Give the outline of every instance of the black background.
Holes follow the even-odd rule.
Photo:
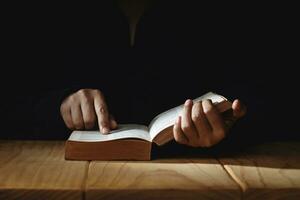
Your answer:
[[[104,1],[101,5],[95,6],[70,5],[57,12],[49,11],[43,8],[38,12],[20,8],[14,9],[7,17],[4,28],[1,82],[2,91],[1,100],[1,119],[3,131],[0,136],[4,138],[47,139],[57,139],[66,138],[69,132],[64,126],[58,112],[60,103],[65,96],[79,88],[97,88],[104,92],[110,109],[120,123],[139,123],[148,124],[155,115],[167,109],[182,103],[188,98],[195,98],[208,91],[216,91],[231,99],[240,98],[248,107],[248,115],[232,130],[238,134],[231,141],[244,141],[287,140],[299,138],[297,97],[299,81],[296,71],[298,67],[295,46],[295,20],[292,5],[220,4],[194,4],[184,1],[158,3],[145,13],[138,26],[135,45],[130,47],[129,42],[128,27],[126,19],[113,3]]]

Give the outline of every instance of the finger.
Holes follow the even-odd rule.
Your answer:
[[[202,103],[201,101],[195,103],[192,108],[192,119],[195,127],[197,131],[198,135],[200,138],[205,136],[211,132],[212,128],[211,128],[209,123],[207,119],[203,110]]]
[[[94,100],[94,105],[95,111],[97,116],[99,129],[101,133],[106,134],[110,131],[110,126],[109,115],[106,103],[105,102],[103,95],[99,92],[95,95]]]
[[[194,124],[197,130],[199,136],[199,140],[198,142],[199,146],[204,147],[210,147],[213,140],[212,128],[203,110],[202,101],[195,103],[192,109],[192,118],[194,122]]]
[[[71,113],[72,119],[75,129],[84,129],[84,123],[81,109],[80,105],[73,105],[71,108]]]
[[[182,131],[181,126],[181,117],[179,116],[176,121],[173,127],[173,132],[175,141],[181,144],[187,144],[189,141],[188,140]]]
[[[245,105],[244,104],[243,105],[241,101],[237,99],[236,101],[235,99],[232,105],[233,112],[233,116],[238,119],[239,118],[243,117],[246,114],[247,110]]]
[[[191,112],[193,105],[193,104],[192,100],[189,99],[185,102],[184,107],[182,112],[181,127],[183,132],[186,137],[187,137],[190,144],[193,145],[199,140],[198,135],[195,127],[194,126],[193,122],[191,118]]]
[[[110,116],[110,126],[112,129],[116,129],[117,127],[117,123],[115,119],[111,114]]]
[[[71,111],[70,109],[67,109],[61,112],[62,116],[63,119],[67,127],[72,130],[74,129],[74,125],[72,120]]]
[[[213,137],[217,142],[225,137],[225,124],[223,119],[222,118],[220,113],[219,112],[212,103],[211,100],[206,100],[202,101],[203,110],[212,128]]]
[[[92,101],[86,101],[81,103],[81,107],[83,118],[85,129],[91,129],[95,126],[96,116],[94,106]]]

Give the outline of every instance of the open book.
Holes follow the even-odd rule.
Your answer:
[[[105,135],[101,134],[99,130],[95,131],[73,131],[66,143],[65,150],[65,158],[69,160],[151,160],[151,151],[152,143],[159,145],[163,145],[173,139],[173,126],[176,120],[181,114],[184,105],[179,106],[168,110],[156,116],[148,126],[133,124],[124,124],[118,125],[118,128]],[[206,99],[211,99],[216,108],[222,113],[231,109],[231,102],[224,97],[213,92],[209,92],[193,100],[194,103]]]

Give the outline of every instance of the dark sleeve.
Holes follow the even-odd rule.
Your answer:
[[[60,106],[65,97],[66,97],[77,90],[73,88],[71,89],[65,89],[40,92],[36,92],[32,94],[28,95],[20,94],[17,96],[13,96],[11,93],[9,98],[2,100],[1,105],[1,113],[2,131],[0,135],[1,139],[65,139],[69,136],[70,130],[67,129],[62,118],[60,114]]]

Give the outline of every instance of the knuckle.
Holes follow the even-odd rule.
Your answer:
[[[95,90],[92,90],[95,95],[102,97],[103,95],[101,91],[97,89],[93,89]]]
[[[77,94],[82,95],[84,95],[86,93],[85,90],[86,89],[81,89],[77,91]]]
[[[97,106],[96,107],[95,109],[97,113],[103,114],[103,115],[107,113],[105,106],[106,105],[101,104]]]
[[[81,89],[77,92],[79,96],[84,98],[88,98],[88,89]]]
[[[213,111],[213,107],[211,106],[207,106],[205,110],[204,108],[204,113],[207,114],[211,113]]]
[[[192,114],[192,121],[196,122],[194,121],[200,121],[201,119],[201,114],[199,113],[196,113]]]
[[[89,105],[90,101],[88,97],[84,95],[82,96],[81,96],[80,100],[82,104]]]
[[[203,103],[203,112],[206,114],[210,113],[214,110],[214,106],[212,104],[209,100],[204,100]]]
[[[67,112],[67,106],[65,102],[63,102],[60,107],[60,113],[63,114]]]
[[[70,96],[69,96],[66,102],[64,103],[68,104],[72,104],[71,105],[77,102],[77,96],[78,95],[74,94]]]
[[[190,132],[191,131],[191,127],[188,125],[183,125],[182,128],[183,132]]]
[[[194,103],[195,108],[196,107],[201,106],[201,102],[203,101],[198,101]]]
[[[202,101],[198,101],[200,102],[195,102],[193,106],[193,108],[197,110],[201,110],[202,106]]]

